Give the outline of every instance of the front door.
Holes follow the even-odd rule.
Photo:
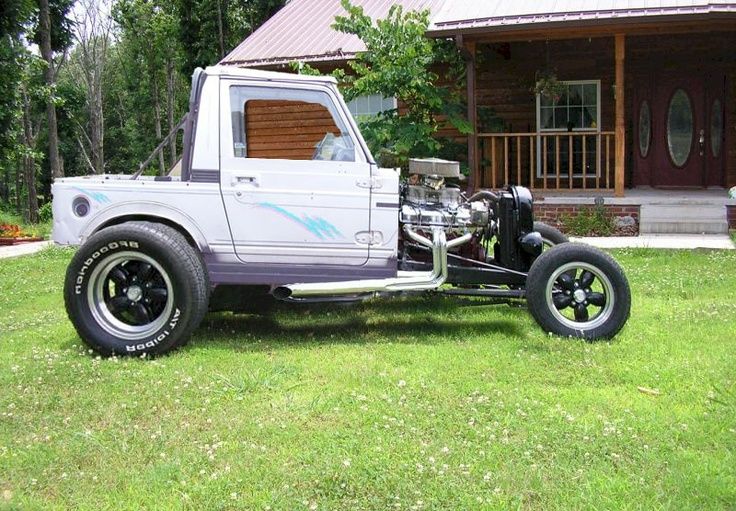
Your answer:
[[[635,126],[636,140],[636,181],[640,184],[649,184],[659,187],[695,187],[718,186],[723,184],[723,81],[713,77],[689,77],[667,78],[657,77],[652,86],[642,87],[637,105]]]
[[[221,190],[236,254],[242,262],[255,265],[308,265],[317,271],[319,266],[342,267],[364,265],[369,258],[369,245],[363,239],[370,228],[370,187],[371,165],[357,147],[345,116],[332,90],[313,86],[262,84],[224,80],[221,84]]]

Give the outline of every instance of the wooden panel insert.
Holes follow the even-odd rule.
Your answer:
[[[276,100],[248,100],[245,106],[245,117],[247,156],[253,158],[311,160],[316,146],[328,132],[339,136],[340,132],[327,108],[319,104],[300,101]]]

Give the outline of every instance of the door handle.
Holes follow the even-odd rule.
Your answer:
[[[258,186],[259,176],[255,175],[233,175],[231,182],[232,186],[243,185],[251,185]]]
[[[699,133],[699,155],[702,156],[704,155],[705,139],[704,133],[704,129],[701,129]]]

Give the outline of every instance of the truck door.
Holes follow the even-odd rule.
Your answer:
[[[317,84],[286,84],[249,82],[222,79],[220,93],[221,191],[236,254],[245,263],[304,265],[357,266],[365,264],[369,256],[370,165],[362,151],[358,150],[348,122],[335,94],[329,87]]]

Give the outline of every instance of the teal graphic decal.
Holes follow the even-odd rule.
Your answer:
[[[101,204],[112,202],[104,193],[91,191],[78,187],[74,187],[74,189],[90,197],[97,202]]]
[[[320,217],[311,217],[307,215],[300,217],[293,213],[273,203],[264,202],[257,205],[272,210],[302,226],[320,239],[335,239],[344,237],[340,231],[331,223]]]

